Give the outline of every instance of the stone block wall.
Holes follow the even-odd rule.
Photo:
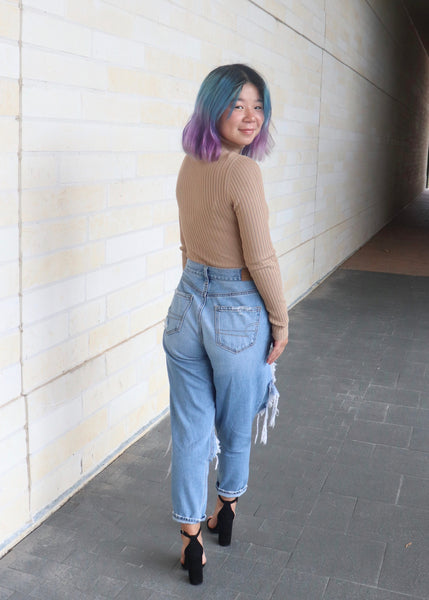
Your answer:
[[[220,0],[216,2],[179,0],[0,0],[0,555],[37,524],[167,411],[168,389],[161,342],[164,315],[181,271],[174,181],[182,158],[179,135],[190,113],[201,80],[215,65],[243,61],[259,69],[269,82],[273,98],[276,147],[271,157],[262,164],[273,238],[283,274],[287,301],[293,304],[367,240],[420,192],[424,185],[428,142],[429,61],[400,3],[383,0]]]

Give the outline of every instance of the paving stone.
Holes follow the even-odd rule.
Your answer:
[[[384,422],[386,418],[388,408],[387,404],[377,402],[373,402],[366,400],[366,401],[358,403],[356,407],[355,412],[356,419],[360,419],[366,421]]]
[[[428,598],[429,582],[429,540],[426,539],[404,544],[400,542],[388,544],[378,584],[382,588],[388,589],[426,599]]]
[[[300,600],[321,600],[328,582],[328,578],[302,572],[286,569],[282,575],[270,600],[283,600],[287,599]]]
[[[400,486],[400,474],[386,472],[383,468],[375,469],[357,467],[340,464],[335,464],[329,474],[323,489],[324,492],[331,492],[345,496],[358,497],[394,503]]]
[[[360,583],[376,585],[385,550],[385,544],[380,542],[360,539],[360,538],[336,532],[307,527],[297,545],[288,564],[288,568],[318,575],[341,578]]]
[[[413,475],[419,477],[429,478],[429,454],[422,452],[407,449],[388,446],[376,446],[372,458],[373,465],[375,470],[382,469],[407,475]]]
[[[410,443],[410,449],[417,450],[429,453],[429,430],[414,427]]]
[[[371,458],[375,449],[375,444],[371,444],[363,442],[359,442],[346,439],[335,461],[339,464],[347,465],[351,467],[356,466],[362,468],[366,467],[369,468],[371,464]]]
[[[412,428],[409,426],[403,426],[386,423],[380,423],[362,420],[356,420],[351,424],[347,435],[348,439],[375,444],[379,444],[391,446],[397,446],[405,448],[409,446],[412,433]]]
[[[14,594],[14,591],[10,589],[2,588],[4,587],[0,586],[0,600],[9,600],[12,595]]]
[[[368,538],[373,540],[402,542],[406,544],[410,541],[429,538],[429,510],[422,510],[418,508],[407,506],[400,506],[365,500],[363,499],[358,499],[355,510],[352,516],[348,533]]]
[[[365,400],[375,402],[380,402],[402,406],[408,406],[417,407],[419,404],[419,393],[415,390],[392,388],[378,385],[370,384],[364,398]]]
[[[383,589],[361,585],[336,579],[331,579],[322,600],[422,600],[414,596],[405,595]]]
[[[119,594],[117,595],[115,600],[150,600],[153,593],[152,590],[147,590],[140,586],[135,585],[127,584]]]
[[[422,427],[429,430],[429,409],[411,407],[401,406],[389,406],[386,417],[386,422],[415,427]]]
[[[328,492],[320,495],[308,519],[308,524],[315,526],[345,533],[347,531],[356,503],[357,499]]]
[[[418,507],[429,510],[429,480],[427,479],[404,476],[397,504]],[[428,516],[425,518],[429,518],[429,514]]]

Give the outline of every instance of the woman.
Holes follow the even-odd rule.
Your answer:
[[[169,379],[172,440],[172,484],[173,518],[182,524],[182,566],[189,571],[190,582],[197,585],[203,581],[202,568],[206,560],[203,550],[200,523],[206,519],[208,462],[219,452],[216,508],[207,522],[208,531],[218,534],[220,545],[229,545],[237,500],[247,489],[252,426],[255,416],[263,415],[264,421],[261,439],[265,442],[268,412],[271,408],[271,426],[276,415],[278,394],[274,384],[274,362],[284,350],[288,340],[288,318],[278,263],[269,234],[268,217],[260,169],[253,159],[261,159],[270,151],[271,139],[269,132],[271,107],[269,91],[262,77],[247,65],[235,64],[216,68],[204,79],[198,94],[194,112],[183,133],[183,146],[186,153],[177,182],[181,246],[184,271],[167,316],[164,339]]]

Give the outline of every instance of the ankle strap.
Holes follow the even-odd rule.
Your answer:
[[[181,529],[180,532],[181,534],[190,539],[197,538],[201,532],[201,527],[200,525],[199,531],[194,535],[189,534],[185,531]]]
[[[237,502],[238,502],[238,497],[235,498],[230,500],[224,500],[219,494],[219,498],[223,504],[227,504],[231,505]]]

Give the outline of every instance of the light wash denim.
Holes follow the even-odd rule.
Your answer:
[[[241,269],[221,269],[207,266],[188,260],[168,311],[163,339],[169,377],[172,442],[172,487],[173,519],[182,523],[197,523],[206,519],[208,464],[218,454],[217,492],[222,496],[232,498],[242,495],[247,489],[253,420],[259,412],[264,421],[260,440],[265,442],[269,408],[271,412],[270,426],[273,426],[277,410],[278,394],[274,384],[274,370],[266,362],[271,343],[270,325],[264,304],[253,281],[241,281]]]

